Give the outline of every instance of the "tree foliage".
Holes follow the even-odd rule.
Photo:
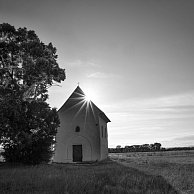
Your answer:
[[[44,161],[48,161],[52,155],[52,146],[55,142],[53,137],[56,135],[57,129],[59,125],[59,119],[57,114],[56,109],[51,109],[46,102],[37,101],[27,102],[29,101],[22,102],[15,105],[8,105],[3,109],[3,113],[6,117],[5,116],[3,122],[1,122],[1,126],[3,134],[2,141],[5,151],[3,155],[7,161],[12,162],[19,162],[35,164]]]
[[[29,31],[25,28],[20,28],[17,30],[12,26],[8,24],[1,24],[0,27],[0,90],[1,94],[5,95],[7,93],[9,96],[10,92],[20,92],[24,100],[27,98],[32,98],[36,100],[40,99],[45,101],[48,97],[47,92],[48,87],[52,85],[54,81],[55,82],[62,82],[65,78],[65,74],[64,69],[59,68],[57,61],[56,48],[52,46],[52,42],[46,45],[40,41],[34,31],[29,30]]]
[[[0,108],[0,142],[3,146],[5,151],[4,156],[7,161],[13,162],[38,163],[42,161],[48,161],[52,153],[51,145],[54,141],[53,137],[55,136],[57,127],[59,126],[59,120],[56,109],[51,109],[46,102],[48,95],[48,88],[54,84],[59,83],[65,79],[65,70],[60,68],[57,62],[56,48],[50,43],[47,45],[41,42],[34,31],[23,28],[16,29],[9,24],[3,23],[5,24],[0,24]]]

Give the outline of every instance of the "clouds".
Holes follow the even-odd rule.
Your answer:
[[[103,108],[107,110],[107,114],[112,122],[109,124],[111,131],[110,137],[118,144],[124,145],[128,145],[144,143],[152,143],[153,141],[157,141],[162,142],[163,146],[167,147],[176,145],[183,146],[187,146],[191,145],[192,138],[189,139],[189,136],[194,136],[194,130],[193,132],[194,122],[194,91],[185,93],[161,97],[157,98],[141,99],[137,99],[133,100],[131,99],[107,106]],[[124,134],[123,136],[120,135],[118,136],[119,133]]]
[[[74,68],[74,67],[79,68],[88,68],[89,67],[98,68],[101,66],[92,60],[83,60],[77,59],[79,60],[70,61],[72,62],[67,62],[68,66]]]
[[[103,72],[94,72],[96,73],[92,73],[87,76],[89,78],[103,79],[114,78],[119,78],[120,76],[116,74]]]
[[[173,146],[176,147],[180,147],[180,145],[185,146],[192,146],[193,148],[194,144],[194,136],[192,133],[191,135],[181,136],[176,138],[172,138],[167,141],[162,142],[167,146],[165,147],[172,147],[172,142],[173,144]]]
[[[82,70],[84,72],[85,78],[90,79],[107,79],[105,80],[111,79],[115,79],[120,78],[122,77],[118,74],[112,72],[108,72],[103,68],[101,64],[96,62],[97,61],[91,60],[83,60],[79,59],[77,60],[72,61],[68,62],[65,63],[67,63],[67,67],[72,68],[70,69],[75,69],[74,71],[74,73],[76,69],[76,71],[78,71]]]
[[[176,138],[173,140],[180,141],[193,141],[193,146],[194,144],[194,135],[189,135],[191,136],[185,136],[177,138]]]
[[[116,111],[121,110],[120,107],[126,107],[123,109],[123,112],[130,110],[135,110],[137,111],[141,109],[141,110],[148,111],[159,111],[164,112],[162,111],[167,111],[171,112],[172,111],[176,111],[174,112],[181,110],[179,111],[191,110],[191,112],[194,108],[194,91],[188,91],[190,92],[179,94],[177,94],[159,97],[151,98],[127,99],[119,102],[113,105],[110,105],[106,107]]]

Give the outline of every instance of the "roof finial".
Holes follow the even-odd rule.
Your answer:
[[[78,83],[78,87],[80,83],[78,81],[77,85]]]

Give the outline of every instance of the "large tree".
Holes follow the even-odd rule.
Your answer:
[[[56,48],[50,43],[47,45],[40,41],[34,31],[23,28],[15,29],[15,27],[5,23],[0,25],[0,142],[3,146],[5,151],[4,156],[7,161],[15,162],[38,163],[42,161],[48,161],[52,153],[51,145],[54,143],[54,137],[57,131],[57,127],[59,126],[59,120],[56,109],[51,109],[46,102],[48,95],[48,88],[54,84],[59,83],[65,79],[65,70],[60,68],[57,62]]]

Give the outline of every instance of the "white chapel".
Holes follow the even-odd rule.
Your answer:
[[[86,96],[79,86],[78,86],[71,95],[63,105],[58,111],[59,116],[60,120],[60,126],[57,133],[56,137],[56,141],[54,157],[54,162],[61,163],[83,162],[98,161],[105,160],[108,156],[108,140],[107,123],[110,122],[109,118],[91,101],[86,100]]]

